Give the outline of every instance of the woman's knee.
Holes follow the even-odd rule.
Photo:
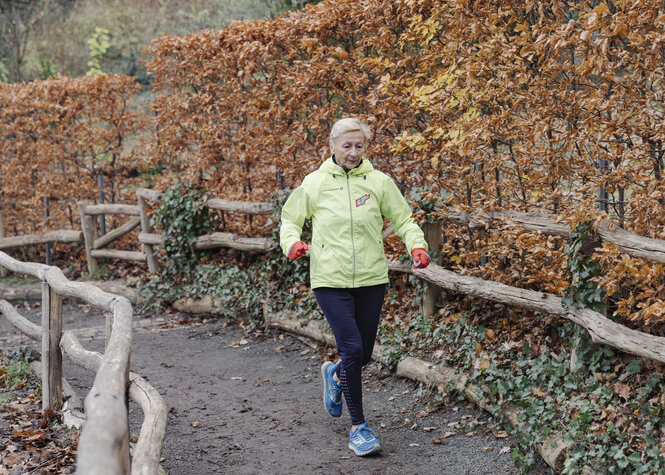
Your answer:
[[[345,366],[356,366],[360,368],[364,365],[364,358],[363,349],[361,345],[354,345],[344,349],[344,350],[340,355]]]

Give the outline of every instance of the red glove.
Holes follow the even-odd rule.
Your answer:
[[[414,261],[413,267],[420,269],[426,268],[430,264],[431,260],[429,256],[424,248],[415,248],[411,251]]]
[[[308,245],[301,241],[296,241],[290,248],[288,252],[288,256],[291,260],[295,260],[305,255],[308,249]]]

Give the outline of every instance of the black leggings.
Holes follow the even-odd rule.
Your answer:
[[[316,299],[332,329],[341,361],[336,371],[341,383],[345,400],[354,426],[365,422],[362,404],[362,387],[361,368],[370,361],[376,336],[381,309],[383,305],[386,288],[386,283],[373,286],[354,288],[335,288],[323,287],[314,289]]]

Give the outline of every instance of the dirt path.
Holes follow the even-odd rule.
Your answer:
[[[339,420],[330,418],[322,405],[319,367],[323,359],[318,350],[291,336],[274,332],[267,335],[247,335],[238,327],[218,320],[198,321],[183,327],[175,323],[183,316],[169,316],[165,318],[136,319],[131,369],[143,376],[164,396],[169,413],[162,465],[171,474],[248,473],[347,473],[351,472],[409,474],[498,474],[519,473],[511,461],[512,440],[493,436],[486,412],[470,408],[465,400],[433,412],[417,400],[418,391],[414,383],[394,377],[373,363],[365,371],[365,410],[368,420],[380,437],[384,450],[380,456],[358,458],[347,448],[349,420],[346,411]],[[100,350],[103,343],[103,319],[79,305],[67,304],[65,310],[65,328],[88,327],[80,332],[82,343],[89,349]],[[84,395],[92,381],[92,375],[71,364],[65,364],[65,376]],[[16,343],[16,334],[3,318],[0,323],[1,346],[6,347]],[[140,409],[131,404],[131,431],[138,434],[142,416]],[[534,473],[550,473],[542,461]],[[38,321],[39,308],[29,311],[31,320]]]

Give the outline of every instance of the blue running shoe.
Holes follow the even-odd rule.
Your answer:
[[[333,375],[336,369],[337,365],[327,360],[321,367],[321,371],[323,382],[323,399],[325,407],[329,414],[333,417],[340,417],[342,412],[342,386],[334,381]]]
[[[353,450],[357,456],[363,456],[379,452],[382,450],[380,443],[373,430],[369,427],[366,422],[357,427],[355,430],[351,429],[349,437],[349,448]]]

